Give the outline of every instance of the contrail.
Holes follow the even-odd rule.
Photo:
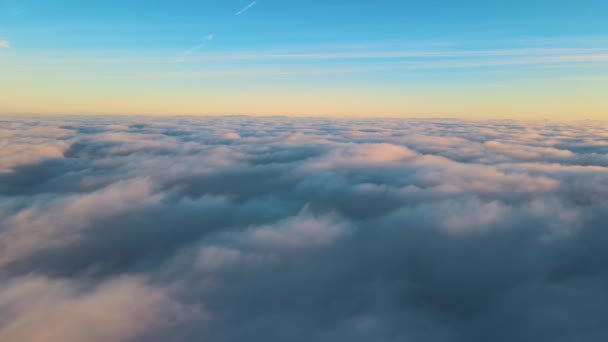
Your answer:
[[[205,36],[200,44],[189,49],[185,51],[182,55],[178,60],[178,62],[183,62],[185,58],[189,56],[196,51],[206,46],[207,43],[212,41],[214,39],[214,35],[213,34],[209,34]]]
[[[246,12],[250,9],[256,5],[257,0],[255,0],[249,4],[239,11],[234,14],[237,16],[238,16]]]

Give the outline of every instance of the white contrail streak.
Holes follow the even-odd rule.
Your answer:
[[[237,16],[238,16],[246,12],[256,5],[257,0],[255,0],[234,14]]]

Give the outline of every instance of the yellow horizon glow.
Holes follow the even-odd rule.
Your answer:
[[[225,71],[214,74],[213,66],[203,65],[210,73],[202,74],[190,70],[202,66],[152,61],[142,66],[131,60],[114,62],[82,57],[72,61],[65,54],[51,59],[36,59],[27,54],[25,60],[17,53],[0,61],[0,115],[100,115],[230,115],[239,114],[257,116],[280,115],[293,116],[347,118],[399,117],[408,118],[514,119],[597,120],[608,119],[608,78],[600,77],[607,67],[603,64],[549,65],[530,69],[515,67],[468,68],[388,71],[357,71],[325,68],[329,73],[321,73],[316,68],[309,74],[277,65],[273,69],[250,73],[250,67],[223,65]]]
[[[129,115],[225,115],[241,114],[256,116],[276,115],[297,116],[350,117],[418,117],[425,118],[448,117],[468,119],[608,119],[608,100],[604,99],[604,87],[590,85],[559,87],[540,91],[536,86],[509,86],[510,89],[473,87],[461,89],[426,89],[422,91],[413,91],[394,89],[376,89],[375,93],[366,89],[332,86],[327,89],[320,87],[316,90],[261,88],[257,89],[237,88],[211,89],[207,87],[194,88],[187,91],[133,85],[129,86],[93,86],[71,87],[64,84],[55,86],[41,82],[37,84],[23,84],[24,87],[0,93],[0,115],[50,115],[73,114],[87,115],[96,114]]]

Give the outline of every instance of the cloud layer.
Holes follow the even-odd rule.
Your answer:
[[[604,319],[608,314],[608,251],[608,124],[599,122],[559,123],[545,122],[422,120],[346,120],[232,117],[204,118],[80,117],[0,120],[0,341],[244,341],[606,341],[608,334]]]

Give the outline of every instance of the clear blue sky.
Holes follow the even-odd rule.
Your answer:
[[[212,33],[218,38],[216,44],[221,48],[238,48],[275,44],[322,43],[409,40],[441,40],[503,39],[592,35],[608,33],[608,2],[599,0],[558,1],[552,0],[512,0],[496,1],[416,0],[354,0],[348,1],[316,0],[306,1],[260,0],[248,11],[239,16],[233,15],[252,1],[246,0],[199,0],[195,1],[115,0],[90,1],[74,0],[3,0],[0,15],[0,33],[13,39],[15,45],[25,48],[81,49],[88,48],[138,48],[171,49],[183,47],[198,41],[202,35]]]
[[[101,95],[113,85],[108,75],[113,72],[129,79],[139,98],[180,95],[208,90],[214,84],[223,84],[225,89],[213,96],[218,99],[248,90],[241,85],[257,82],[267,91],[276,91],[289,103],[318,99],[313,90],[333,84],[337,102],[355,94],[366,94],[390,114],[412,114],[409,110],[440,114],[441,108],[425,109],[421,99],[431,98],[434,92],[464,110],[475,107],[470,98],[445,85],[454,82],[471,85],[471,92],[489,85],[498,87],[534,84],[513,78],[526,73],[536,79],[594,79],[589,94],[604,89],[608,54],[608,1],[592,0],[566,1],[533,0],[489,1],[385,0],[313,1],[246,0],[198,1],[110,0],[98,1],[0,0],[0,55],[0,71],[22,86],[21,93],[32,88],[31,101],[46,101],[31,84],[35,74],[64,89],[64,97],[77,85],[70,85],[66,75],[82,76],[96,68],[103,74],[107,89],[89,89]],[[233,109],[219,103],[208,108],[188,97],[192,108],[182,112],[248,112],[246,107]],[[163,72],[167,73],[167,89],[138,86],[135,81],[143,73],[158,80],[163,78]],[[254,113],[294,112],[292,108],[276,106],[265,109],[257,102],[251,106]],[[12,103],[12,111],[27,112],[27,107]],[[413,91],[417,84],[427,88],[423,95]],[[132,104],[125,112],[146,112]],[[65,102],[66,111],[84,107]],[[396,94],[392,98],[382,87],[389,87]],[[126,83],[114,78],[115,89]],[[511,93],[513,99],[505,98],[497,102],[514,101],[519,98]],[[340,74],[328,80],[324,72]],[[47,74],[62,69],[61,76]],[[19,93],[21,100],[26,101],[29,95]],[[90,95],[89,99],[97,101],[103,97]],[[120,112],[120,105],[116,104],[111,111]],[[554,96],[568,90],[564,85]],[[550,64],[555,70],[548,72],[545,64]],[[601,106],[601,99],[588,99]],[[135,69],[142,73],[128,77]],[[412,100],[398,101],[400,95]],[[107,60],[120,60],[108,66]],[[268,78],[283,75],[279,81]]]

